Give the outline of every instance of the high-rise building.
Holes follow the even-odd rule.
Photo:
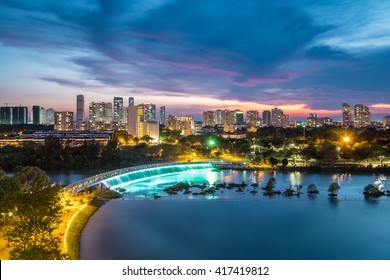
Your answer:
[[[216,116],[215,111],[205,111],[207,112],[203,112],[203,126],[215,126],[216,124]]]
[[[121,97],[114,97],[114,122],[121,122],[123,119],[122,113],[123,103],[123,98]]]
[[[244,115],[243,111],[236,109],[238,110],[233,111],[235,112],[235,119],[233,124],[237,124],[240,125],[244,124]]]
[[[156,105],[149,103],[144,103],[140,105],[143,106],[144,110],[144,121],[156,121]]]
[[[251,110],[246,112],[246,122],[247,124],[251,124],[253,126],[259,126],[260,122],[259,116],[259,112],[255,110]]]
[[[40,115],[39,120],[39,124],[43,125],[47,125],[47,111],[44,109],[46,108],[40,107],[39,114]]]
[[[159,123],[155,121],[144,121],[142,122],[141,122],[143,127],[142,130],[142,135],[138,135],[140,139],[142,136],[146,136],[147,135],[153,139],[155,141],[159,140]]]
[[[311,127],[318,127],[320,126],[320,122],[318,118],[316,113],[310,113],[309,116],[306,121],[306,126]]]
[[[176,121],[174,129],[179,130],[180,130],[182,135],[186,136],[190,135],[194,133],[195,126],[194,121],[194,117],[192,116],[187,115],[185,116],[178,116],[176,117]]]
[[[11,107],[5,106],[7,107],[0,107],[0,124],[4,124],[8,125],[12,124],[12,107]]]
[[[155,105],[151,104],[143,104],[136,106],[130,106],[127,108],[128,118],[128,132],[135,137],[139,138],[139,139],[146,135],[148,135],[155,140],[159,140],[159,123],[155,119]]]
[[[271,126],[271,112],[269,110],[265,110],[264,112],[263,110],[262,117],[263,121],[263,125],[269,127],[267,126]]]
[[[352,125],[352,113],[350,105],[347,103],[343,103],[342,106],[342,125],[346,127],[350,127],[348,126]]]
[[[72,112],[66,111],[62,111],[60,112],[56,111],[54,115],[54,129],[60,131],[66,131],[73,130],[73,121],[74,113]]]
[[[18,107],[12,107],[12,124],[27,124],[28,122],[28,108],[24,106],[20,106]]]
[[[122,107],[121,112],[121,114],[119,122],[121,124],[127,124],[127,109],[126,107]]]
[[[32,106],[32,123],[35,125],[39,125],[40,123],[40,106]]]
[[[127,109],[127,113],[128,117],[127,121],[128,125],[128,133],[135,137],[137,136],[137,121],[141,119],[139,118],[138,117],[138,106],[128,106]]]
[[[272,126],[277,127],[286,127],[290,125],[289,118],[289,116],[284,114],[282,109],[277,108],[275,108],[271,110],[271,122]]]
[[[108,124],[112,122],[112,103],[110,102],[103,102],[97,103],[94,102],[90,103],[89,108],[90,123],[95,123],[99,122]]]
[[[134,97],[129,97],[128,102],[128,106],[134,106]]]
[[[55,121],[55,113],[54,109],[50,108],[46,110],[46,124],[49,125],[54,125]]]
[[[356,104],[354,108],[354,126],[358,128],[370,126],[371,124],[371,115],[368,107],[363,105],[364,104]]]
[[[85,103],[84,96],[82,95],[77,95],[76,100],[76,120],[79,127],[84,120],[85,112]]]
[[[176,120],[176,116],[170,115],[168,115],[166,119],[166,125],[168,128],[172,130],[175,129]]]
[[[283,127],[283,123],[282,125],[283,119],[283,110],[282,110],[278,108],[273,108],[271,111],[271,120],[272,126],[277,127]]]
[[[216,124],[221,125],[227,124],[228,122],[230,111],[230,110],[225,109],[223,110],[219,109],[215,111],[215,120]]]
[[[161,106],[160,109],[160,123],[161,125],[165,125],[166,121],[166,108],[165,106]]]
[[[135,137],[140,138],[146,135],[148,135],[153,138],[157,140],[159,139],[159,122],[156,121],[156,105],[148,103],[141,104],[137,106],[131,105],[129,97],[129,105],[127,108],[127,129],[129,133]],[[160,115],[161,117],[161,110]]]
[[[390,115],[386,116],[384,116],[383,119],[382,125],[384,129],[389,129],[390,127]]]

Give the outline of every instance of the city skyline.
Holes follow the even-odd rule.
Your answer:
[[[386,80],[390,70],[387,61],[390,44],[388,34],[390,3],[368,1],[284,1],[280,3],[263,3],[259,1],[232,1],[227,5],[220,1],[191,1],[187,2],[158,0],[152,1],[87,1],[83,2],[29,1],[1,1],[0,8],[2,19],[0,26],[0,72],[1,104],[32,106],[36,105],[61,111],[76,111],[74,97],[82,93],[87,102],[111,102],[116,97],[135,97],[136,104],[151,103],[167,107],[167,115],[193,115],[200,120],[203,111],[222,109],[256,110],[260,112],[278,107],[293,118],[305,118],[310,114],[340,118],[341,103],[364,104],[369,107],[373,120],[379,120],[390,112],[390,83]]]

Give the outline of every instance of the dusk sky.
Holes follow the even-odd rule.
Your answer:
[[[202,111],[220,109],[262,110],[280,107],[293,118],[305,116],[314,111],[321,116],[340,116],[342,102],[368,105],[376,121],[381,115],[390,113],[390,1],[376,0],[285,0],[281,1],[241,0],[136,0],[122,1],[108,0],[46,1],[0,0],[0,104],[52,107],[56,110],[76,110],[76,94],[84,94],[87,104],[92,101],[112,102],[114,96],[123,96],[125,100],[132,95],[137,103],[150,102],[159,106],[166,105],[168,114],[193,114],[199,117]]]

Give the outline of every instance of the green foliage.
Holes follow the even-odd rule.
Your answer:
[[[329,193],[333,194],[337,193],[340,188],[340,185],[338,183],[334,182],[330,184],[328,190]]]
[[[100,200],[93,200],[95,201],[85,206],[82,211],[78,213],[77,219],[74,219],[68,231],[68,243],[67,243],[69,258],[73,260],[77,260],[80,259],[80,246],[79,242],[81,237],[81,233],[89,219],[93,214],[100,206],[104,204],[104,201]]]
[[[379,197],[384,195],[385,193],[379,189],[380,188],[371,184],[366,185],[364,188],[363,194],[367,197]]]
[[[264,189],[266,191],[265,194],[265,195],[269,195],[270,196],[274,195],[274,190],[273,190],[275,186],[276,182],[276,179],[273,177],[271,177],[268,181],[265,187],[261,188]]]
[[[273,157],[270,157],[269,159],[269,163],[273,166],[277,165],[279,162],[279,160]]]
[[[316,192],[317,190],[317,186],[314,184],[309,184],[307,188],[308,192]]]
[[[6,180],[2,178],[2,188],[8,196],[7,203],[7,210],[12,212],[12,221],[8,221],[4,236],[7,242],[7,246],[11,247],[10,256],[11,259],[29,259],[46,260],[61,259],[65,258],[60,249],[60,239],[53,235],[53,231],[57,228],[60,222],[60,218],[62,207],[60,203],[60,188],[51,186],[50,180],[43,171],[36,167],[24,167],[17,170],[14,176]]]

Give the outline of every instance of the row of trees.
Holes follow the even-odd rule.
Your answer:
[[[62,207],[60,201],[60,188],[56,186],[51,186],[50,180],[41,169],[34,167],[22,167],[16,170],[14,176],[6,176],[5,172],[0,170],[0,215],[1,230],[7,245],[11,248],[10,255],[10,259],[39,259],[43,260],[64,259],[66,256],[60,252],[60,238],[52,233],[58,228],[61,218]]]
[[[386,131],[346,129],[334,127],[323,127],[304,131],[303,128],[260,128],[256,133],[249,133],[245,139],[226,139],[213,135],[192,135],[185,137],[181,136],[179,131],[163,130],[161,134],[161,145],[149,145],[149,138],[138,139],[136,146],[122,145],[131,141],[135,143],[132,136],[123,131],[114,133],[113,137],[105,147],[93,142],[85,142],[82,146],[73,147],[66,143],[61,143],[59,139],[52,137],[47,138],[44,145],[28,143],[21,147],[7,146],[0,148],[0,168],[7,170],[13,170],[18,166],[36,166],[45,170],[56,169],[103,169],[118,168],[141,164],[179,160],[190,160],[193,155],[200,157],[222,157],[226,154],[248,159],[258,163],[268,162],[271,166],[281,162],[284,166],[297,159],[307,161],[314,161],[320,164],[341,161],[355,161],[382,160],[390,156],[390,132]],[[348,135],[351,140],[347,143],[342,140],[344,135]],[[212,146],[209,139],[213,139]]]
[[[175,145],[165,144],[154,146],[142,143],[133,147],[120,147],[119,143],[116,139],[112,139],[107,145],[103,146],[95,142],[86,142],[82,145],[78,147],[73,147],[66,143],[61,143],[58,138],[48,137],[43,145],[28,143],[20,147],[11,146],[7,146],[0,148],[0,168],[9,171],[14,171],[17,166],[36,166],[44,170],[71,169],[71,170],[82,169],[104,169],[124,167],[133,165],[164,161],[174,160],[180,155],[180,147]]]

